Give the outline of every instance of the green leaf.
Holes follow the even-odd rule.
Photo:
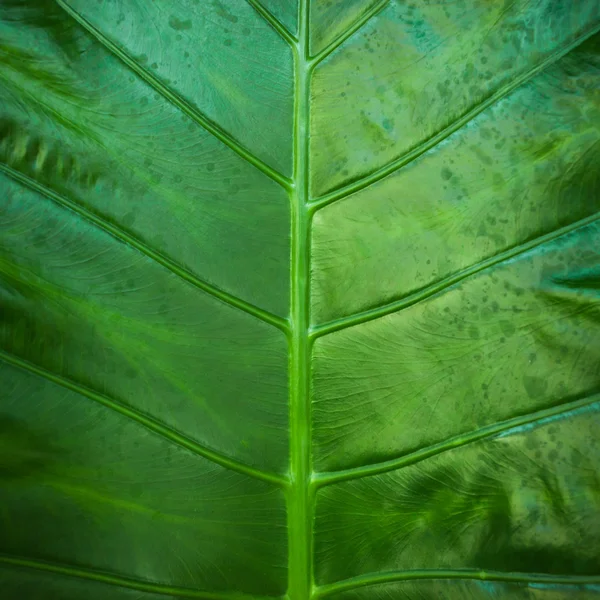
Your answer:
[[[158,600],[162,598],[332,600],[586,600],[600,597],[600,6],[596,0],[73,0],[1,0],[0,9],[0,585],[2,600]]]

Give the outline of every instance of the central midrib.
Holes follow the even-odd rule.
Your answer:
[[[290,483],[288,489],[288,599],[293,600],[308,600],[312,595],[312,516],[310,403],[309,392],[310,353],[309,330],[310,212],[308,206],[308,140],[310,67],[308,46],[309,0],[300,0],[298,41],[294,48],[294,162],[293,185],[291,193],[292,243],[291,292],[290,375]]]

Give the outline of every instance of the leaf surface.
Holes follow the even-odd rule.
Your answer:
[[[586,600],[600,597],[600,397],[600,211],[600,4],[591,0],[423,0],[163,0],[2,0],[0,8],[0,576],[3,598],[41,600],[198,598],[208,600],[318,600],[448,599]]]

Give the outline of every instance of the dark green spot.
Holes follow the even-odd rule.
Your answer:
[[[185,20],[185,21],[178,19],[175,15],[171,15],[168,22],[170,27],[175,30],[180,31],[184,30],[188,30],[192,28],[192,24],[191,20]]]
[[[444,167],[441,172],[441,178],[447,181],[447,180],[451,179],[452,175],[452,172],[446,167]]]

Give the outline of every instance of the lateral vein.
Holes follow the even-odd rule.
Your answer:
[[[587,407],[600,401],[600,392],[596,392],[580,399],[562,403],[556,406],[492,424],[470,432],[453,437],[444,441],[389,461],[339,471],[320,473],[313,478],[314,485],[318,488],[342,482],[384,473],[403,468],[440,454],[489,438],[514,428],[538,422],[551,417],[557,416]]]
[[[174,261],[164,256],[133,236],[75,202],[58,193],[35,180],[3,163],[0,163],[0,171],[9,177],[75,213],[82,218],[93,224],[121,242],[129,245],[182,279],[215,298],[233,307],[243,311],[285,332],[289,329],[286,320],[232,295],[200,279]]]
[[[32,363],[4,350],[0,349],[0,360],[4,362],[45,379],[83,396],[117,412],[162,437],[218,465],[245,475],[282,487],[287,485],[287,481],[274,474],[265,472],[239,462],[206,447],[192,440],[168,426],[151,417],[144,414],[131,407],[127,406],[116,400],[93,390],[75,381],[59,375]]]
[[[390,303],[314,327],[311,332],[311,339],[315,339],[344,329],[374,320],[393,313],[401,311],[445,290],[467,278],[501,263],[519,256],[533,249],[595,222],[600,219],[600,211],[585,218],[524,243],[516,246],[451,275],[423,289]]]
[[[422,580],[455,579],[523,583],[531,583],[553,585],[594,585],[600,583],[600,575],[587,576],[561,575],[538,573],[505,572],[468,569],[444,570],[439,569],[395,571],[363,575],[317,588],[315,598],[324,598],[337,593],[374,585],[396,582]]]
[[[203,115],[186,100],[162,83],[159,79],[143,68],[132,58],[63,0],[56,0],[59,5],[83,28],[111,53],[119,59],[146,83],[199,125],[271,179],[286,189],[290,188],[291,180],[277,171],[255,156],[216,124]]]
[[[349,27],[331,42],[331,43],[310,59],[310,65],[313,68],[322,61],[339,47],[349,38],[362,28],[368,21],[384,9],[389,2],[389,0],[380,0],[374,3],[366,12]]]
[[[0,563],[9,566],[47,572],[82,579],[89,580],[139,591],[179,598],[193,598],[199,600],[277,600],[277,597],[258,597],[236,592],[207,592],[179,587],[170,586],[121,576],[88,568],[75,567],[71,565],[51,563],[34,559],[4,555],[0,555]]]
[[[441,143],[451,135],[467,124],[485,110],[506,97],[513,91],[533,78],[576,48],[600,30],[600,25],[597,25],[580,36],[574,41],[553,53],[540,63],[528,71],[517,77],[509,83],[498,90],[451,124],[411,150],[404,155],[354,182],[334,190],[311,202],[309,206],[313,213],[339,200],[343,199],[372,185],[409,164]]]
[[[247,0],[250,5],[256,10],[267,23],[271,25],[280,36],[292,47],[297,43],[297,39],[272,13],[262,6],[262,4],[257,0]]]

